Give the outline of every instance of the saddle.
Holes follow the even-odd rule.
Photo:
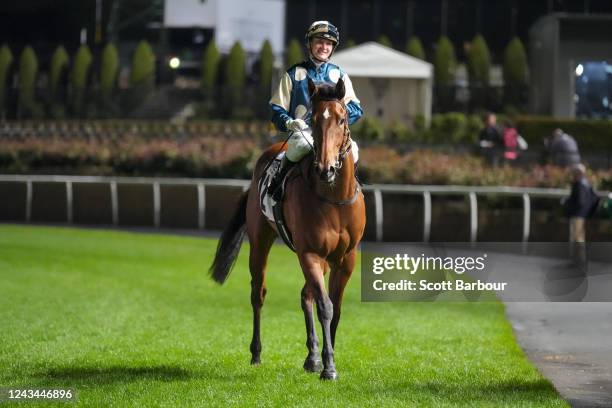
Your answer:
[[[275,223],[278,232],[281,238],[292,251],[296,251],[294,246],[291,234],[285,223],[282,204],[284,200],[286,184],[291,175],[298,166],[295,166],[289,170],[282,181],[280,186],[281,192],[281,200],[277,203],[272,197],[272,193],[269,189],[270,182],[278,170],[281,162],[285,154],[284,150],[276,156],[261,177],[258,184],[258,189],[260,200],[260,207],[265,217],[270,221]]]

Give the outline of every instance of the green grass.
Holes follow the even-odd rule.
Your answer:
[[[515,341],[501,303],[360,303],[358,270],[348,285],[336,346],[336,363],[340,379],[335,383],[321,382],[316,374],[305,373],[301,366],[306,355],[304,326],[299,295],[304,280],[293,253],[278,245],[272,249],[268,277],[268,296],[263,311],[262,334],[263,350],[261,367],[250,367],[251,313],[249,295],[250,288],[245,243],[236,267],[225,286],[219,288],[206,275],[217,240],[107,231],[0,225],[0,386],[67,387],[77,389],[79,405],[92,406],[393,406],[567,406],[547,380],[528,362]]]

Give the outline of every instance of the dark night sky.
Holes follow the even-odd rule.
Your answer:
[[[413,32],[420,37],[428,51],[441,32],[441,0],[414,0],[413,28],[407,24],[410,0],[287,0],[287,37],[301,39],[308,24],[315,19],[328,19],[339,26],[343,40],[351,38],[358,43],[375,39],[381,34],[388,35],[396,48],[404,49],[408,34]],[[550,8],[557,12],[584,12],[586,3],[592,13],[612,13],[612,0],[447,0],[448,6],[447,34],[455,44],[460,58],[463,44],[471,39],[476,32],[482,32],[490,46],[494,57],[498,57],[511,37],[512,32],[511,5],[515,3],[517,11],[514,30],[525,42],[528,37],[528,29],[538,17],[546,14]],[[39,50],[50,49],[60,43],[72,49],[78,45],[80,27],[87,26],[91,41],[93,34],[95,7],[95,0],[0,0],[0,42],[9,43],[15,51],[29,43]],[[121,14],[123,19],[132,16],[150,5],[153,0],[122,0]],[[145,26],[148,21],[137,20],[132,26],[121,32],[120,39],[138,39],[146,34]],[[104,0],[104,19],[108,18],[113,0]],[[343,3],[346,11],[343,15]]]

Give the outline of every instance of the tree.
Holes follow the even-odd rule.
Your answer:
[[[36,55],[31,46],[26,46],[22,52],[20,58],[18,89],[18,117],[37,117],[41,115],[40,109],[37,105],[35,100],[37,73],[38,75],[38,63]]]
[[[61,118],[65,116],[65,107],[62,100],[63,94],[61,87],[62,83],[69,68],[69,58],[68,54],[63,46],[58,46],[55,51],[51,59],[49,95],[48,104],[50,117]]]
[[[490,59],[489,49],[483,36],[478,33],[474,38],[468,52],[468,71],[470,83],[473,86],[483,86],[485,87],[489,85]]]
[[[103,50],[100,71],[100,88],[102,97],[106,99],[110,99],[116,87],[119,68],[119,58],[116,46],[112,43],[108,43]]]
[[[257,71],[258,86],[257,90],[256,105],[255,111],[258,117],[263,118],[269,118],[269,109],[268,102],[270,98],[272,77],[273,76],[274,56],[271,44],[266,39],[260,51],[258,60],[255,66]]]
[[[393,47],[391,40],[385,35],[380,35],[377,41],[380,44],[390,48],[394,48]]]
[[[51,60],[50,77],[50,100],[52,104],[59,98],[60,88],[63,73],[68,69],[69,63],[69,58],[68,54],[63,46],[58,46],[54,52]]]
[[[425,53],[422,44],[420,40],[417,36],[411,36],[406,46],[406,53],[416,58],[423,60],[425,60]]]
[[[270,90],[270,85],[271,85],[274,57],[273,51],[270,43],[267,39],[263,45],[259,55],[259,78],[260,88],[266,92]]]
[[[291,66],[304,60],[304,55],[302,51],[302,47],[300,43],[294,38],[290,42],[287,48],[286,55],[286,63],[287,67],[291,67]]]
[[[202,64],[202,70],[201,89],[205,98],[209,98],[212,97],[214,89],[218,82],[219,68],[221,57],[214,41],[211,40],[206,48],[204,52]]]
[[[527,96],[526,90],[528,78],[528,70],[527,57],[522,43],[519,38],[515,37],[509,43],[504,52],[503,67],[503,75],[505,87],[504,92],[504,98],[506,103],[515,107],[519,107],[522,103],[526,102]]]
[[[143,40],[138,44],[132,57],[129,81],[130,87],[129,91],[124,94],[123,105],[124,112],[132,112],[146,101],[148,95],[154,90],[155,82],[155,56],[149,43]]]
[[[85,111],[85,95],[87,88],[91,64],[93,58],[88,46],[86,45],[81,45],[77,51],[70,76],[71,94],[70,98],[72,113],[78,117],[83,115]]]
[[[349,38],[346,42],[344,46],[345,49],[347,49],[355,46],[356,44],[355,40],[351,38]]]
[[[143,40],[138,45],[132,59],[130,75],[130,86],[140,88],[148,92],[154,88],[155,78],[155,56],[149,43]]]
[[[4,118],[6,116],[7,106],[6,108],[7,92],[7,86],[8,78],[11,67],[13,60],[13,55],[9,47],[5,43],[0,49],[0,118]]]
[[[442,85],[440,86],[450,85],[454,79],[456,64],[456,60],[454,48],[452,42],[445,36],[441,36],[437,43],[434,60],[434,74],[436,85]]]
[[[236,42],[231,49],[227,60],[225,76],[227,90],[230,104],[229,108],[230,112],[234,112],[241,104],[243,98],[246,79],[246,56],[240,42]]]
[[[508,86],[525,86],[527,83],[527,59],[524,47],[521,41],[518,37],[514,37],[509,43],[504,52],[503,73],[504,82]]]

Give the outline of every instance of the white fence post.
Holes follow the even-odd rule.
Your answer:
[[[431,195],[429,191],[425,191],[423,194],[424,215],[423,234],[423,242],[429,242],[430,239],[431,227],[432,208]]]
[[[474,243],[477,239],[478,227],[478,213],[477,198],[476,193],[472,191],[473,192],[469,192],[470,212],[470,242]]]
[[[376,234],[376,242],[382,242],[383,236],[383,205],[382,194],[380,189],[374,189],[375,207],[375,212]]]

